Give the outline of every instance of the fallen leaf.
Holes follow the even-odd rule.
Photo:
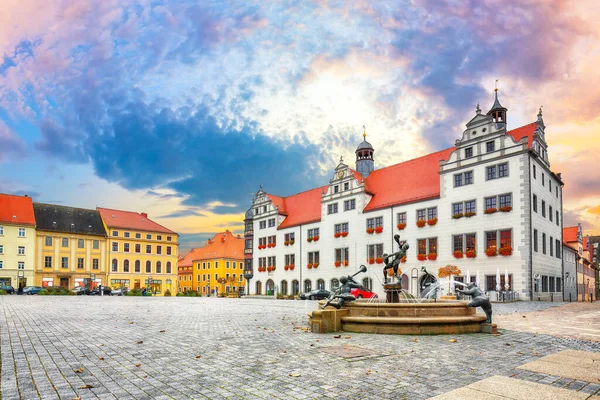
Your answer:
[[[81,366],[80,368],[73,371],[76,373],[81,373],[83,372],[83,368]]]
[[[147,375],[143,377],[145,378],[149,377],[147,376]]]
[[[102,347],[105,345],[103,344],[98,345],[101,347]]]
[[[90,373],[90,376],[94,376],[94,374],[92,373]]]
[[[220,386],[221,389],[222,387],[222,389],[226,387],[224,386]]]
[[[317,338],[316,342],[320,342],[319,338],[318,340]]]
[[[81,388],[79,389],[89,389],[94,387],[94,386],[87,384],[79,387]]]
[[[449,342],[454,343],[458,342],[457,341],[457,339],[450,339]]]
[[[99,360],[104,360],[104,357],[99,357]]]
[[[416,338],[412,340],[414,341],[412,342],[416,342],[420,341]]]
[[[292,377],[298,377],[302,375],[299,373],[290,373],[289,376]]]
[[[514,377],[518,374],[515,373],[511,375],[510,376],[510,377]]]
[[[521,317],[526,318],[526,316],[524,315]]]
[[[133,324],[135,322],[129,322],[129,324]]]
[[[334,335],[333,338],[341,338],[341,335]]]
[[[202,357],[201,356],[199,355],[194,358],[198,359]]]
[[[138,341],[137,344],[141,344],[144,342],[142,341]]]
[[[136,364],[136,367],[141,367],[141,364]]]
[[[349,339],[352,337],[350,336],[345,336],[345,339]]]
[[[158,332],[162,333],[166,332],[166,330],[161,330]]]
[[[372,374],[371,373],[371,370],[369,370],[365,373],[368,375]]]
[[[81,398],[79,397],[75,397],[77,398],[73,398],[72,400],[81,400]]]

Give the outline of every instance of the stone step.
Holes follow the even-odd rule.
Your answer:
[[[351,316],[382,317],[431,317],[454,316],[471,316],[476,314],[476,309],[466,307],[466,302],[449,302],[427,303],[396,303],[354,302],[347,305]]]
[[[343,330],[349,332],[380,333],[387,334],[448,334],[471,333],[481,332],[482,326],[486,319],[484,315],[470,315],[468,316],[446,316],[424,317],[380,317],[358,316],[346,316],[341,319]]]

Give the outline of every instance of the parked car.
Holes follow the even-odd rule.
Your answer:
[[[112,290],[109,286],[102,286],[102,289],[103,295],[110,295]],[[99,287],[97,287],[90,291],[89,295],[100,295],[100,291]]]
[[[43,288],[38,286],[26,286],[25,288],[24,286],[22,293],[28,295],[32,295],[36,294],[42,290],[43,290]]]
[[[86,286],[78,286],[72,289],[72,291],[78,295],[86,295],[90,294],[91,290]]]
[[[364,298],[378,298],[378,295],[365,287],[360,287],[362,288],[355,288],[351,289],[351,294],[357,298],[357,299]]]
[[[112,289],[110,293],[111,296],[121,296],[126,295],[129,290],[126,288],[120,288],[116,289]]]
[[[11,294],[11,295],[15,293],[15,288],[10,285],[2,285],[1,287],[0,285],[0,290],[3,290],[7,292],[7,294]]]
[[[300,299],[305,300],[305,299],[314,300],[316,299],[319,300],[325,299],[329,297],[331,293],[327,290],[323,289],[317,289],[307,293],[303,293],[300,295]]]

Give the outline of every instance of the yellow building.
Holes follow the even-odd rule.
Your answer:
[[[34,279],[35,237],[35,220],[31,198],[24,196],[19,196],[4,194],[0,194],[0,285],[12,286],[17,291],[24,286],[33,285]]]
[[[149,219],[146,213],[139,213],[102,208],[98,208],[101,217],[108,234],[107,244],[108,248],[108,284],[113,288],[125,287],[130,288],[146,288],[150,290],[156,295],[163,295],[168,289],[174,296],[177,284],[178,234]]]
[[[186,270],[190,262],[192,266],[191,290],[198,291],[203,294],[214,295],[218,294],[237,293],[244,290],[245,282],[243,277],[244,265],[244,239],[238,235],[234,236],[228,229],[226,232],[216,234],[213,238],[209,239],[206,246],[191,250],[181,261],[180,266],[182,270],[179,277],[187,280],[179,282],[181,288],[186,288],[190,286],[187,281],[188,274]]]
[[[98,211],[94,210],[39,203],[33,203],[37,228],[36,232],[35,285],[44,287],[53,286],[60,286],[70,289],[77,286],[87,286],[106,285],[107,274],[106,233]]]

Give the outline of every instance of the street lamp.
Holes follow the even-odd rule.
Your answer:
[[[22,293],[23,289],[24,272],[23,270],[18,270],[18,292],[21,293]]]

